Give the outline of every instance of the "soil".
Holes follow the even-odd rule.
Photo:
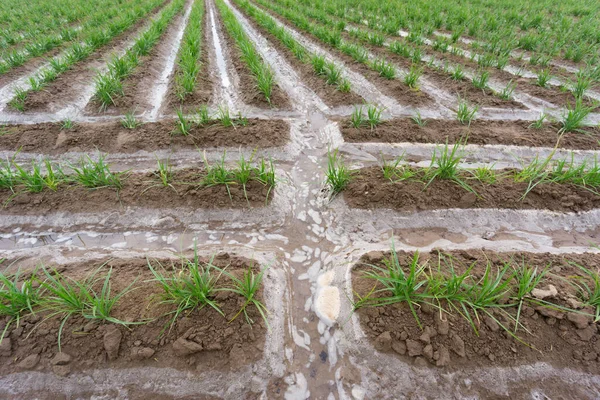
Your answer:
[[[525,199],[521,199],[529,186],[528,182],[518,183],[509,178],[501,179],[490,185],[481,183],[473,178],[465,177],[468,183],[478,196],[460,187],[456,182],[450,180],[434,179],[426,189],[423,181],[411,180],[392,182],[384,178],[381,167],[372,167],[359,170],[344,191],[344,198],[350,207],[371,209],[382,208],[413,212],[418,210],[487,208],[502,209],[542,209],[560,212],[577,212],[600,208],[600,197],[589,190],[570,184],[537,184],[529,193]]]
[[[516,316],[516,307],[508,307],[492,311],[493,318],[482,312],[479,320],[475,320],[478,335],[465,319],[455,312],[441,314],[439,310],[429,305],[422,304],[415,307],[422,329],[418,325],[406,303],[376,307],[359,308],[357,312],[361,327],[377,350],[395,355],[418,366],[435,366],[451,370],[489,366],[512,366],[545,362],[557,367],[564,367],[597,373],[600,363],[600,343],[599,324],[582,314],[570,313],[544,307],[526,300],[522,309],[519,321],[523,326],[516,332],[522,343],[515,339],[497,323],[514,330],[514,323],[505,313]],[[600,257],[596,254],[573,254],[561,255],[525,253],[498,253],[481,250],[467,250],[444,252],[434,250],[430,253],[420,254],[421,266],[428,260],[431,268],[438,268],[438,258],[442,258],[442,274],[449,270],[450,263],[458,274],[473,265],[472,275],[478,279],[482,277],[488,262],[494,270],[504,267],[504,263],[509,262],[536,267],[541,270],[549,266],[551,272],[538,288],[544,290],[549,289],[548,284],[553,285],[559,294],[545,300],[573,310],[572,304],[577,304],[574,287],[563,278],[582,275],[580,270],[568,262],[575,262],[593,270],[600,266]],[[364,276],[364,272],[374,270],[369,264],[384,268],[383,260],[389,256],[379,252],[364,255],[352,271],[353,291],[363,297],[373,289],[374,281]],[[414,254],[399,251],[398,255],[401,265],[407,266]],[[587,307],[579,312],[592,312]]]
[[[427,106],[433,104],[433,99],[427,94],[419,90],[415,90],[411,89],[402,82],[398,75],[393,79],[387,79],[379,75],[379,73],[373,70],[367,65],[357,62],[352,58],[327,43],[323,42],[311,33],[303,31],[304,36],[318,43],[318,46],[334,54],[337,58],[342,60],[346,67],[362,75],[378,88],[385,95],[395,98],[400,104],[414,106]],[[282,16],[258,4],[253,5],[278,19],[288,27],[294,27],[295,25]]]
[[[282,44],[280,40],[254,21],[254,19],[238,7],[238,10],[246,16],[251,25],[265,37],[267,38],[271,46],[275,48],[278,54],[282,56],[293,68],[299,76],[301,82],[312,90],[321,99],[330,107],[359,104],[366,102],[361,96],[354,92],[343,93],[336,89],[335,85],[328,85],[323,77],[315,76],[312,66],[297,59],[289,49]]]
[[[289,139],[289,125],[283,120],[271,120],[249,119],[247,126],[225,127],[218,123],[205,126],[192,126],[189,136],[173,135],[176,123],[174,120],[164,120],[153,123],[146,123],[134,129],[125,129],[119,121],[103,123],[87,123],[75,124],[72,129],[62,130],[60,124],[46,123],[27,125],[16,125],[7,127],[8,134],[0,136],[0,149],[13,151],[34,152],[45,154],[60,154],[70,151],[89,151],[98,150],[104,152],[133,153],[139,151],[154,151],[162,149],[186,149],[228,146],[244,146],[258,148],[285,145]]]
[[[59,54],[63,50],[60,46],[45,54],[45,55],[29,59],[22,65],[18,67],[12,69],[3,74],[0,74],[0,88],[5,86],[26,75],[33,73],[47,61],[47,59],[51,58]]]
[[[225,316],[220,315],[212,308],[207,306],[181,315],[169,331],[167,327],[173,315],[165,315],[175,308],[168,304],[160,304],[162,288],[152,280],[153,276],[148,267],[149,261],[155,269],[177,270],[182,267],[182,262],[172,260],[112,259],[99,262],[84,262],[57,266],[57,270],[63,275],[75,279],[83,279],[101,267],[98,277],[103,278],[111,266],[111,292],[117,294],[132,284],[135,289],[121,298],[111,315],[118,320],[132,322],[150,321],[145,324],[124,326],[113,323],[96,321],[79,316],[74,316],[68,319],[62,331],[60,354],[58,347],[58,331],[61,321],[60,317],[50,317],[41,311],[23,318],[19,327],[12,325],[0,347],[0,374],[5,375],[27,369],[50,371],[62,376],[78,371],[94,368],[121,368],[146,366],[203,372],[208,370],[234,371],[262,359],[266,330],[266,326],[255,307],[248,307],[247,311],[254,324],[247,324],[243,314],[230,322],[244,303],[244,298],[226,291],[218,292],[215,299]],[[250,260],[232,257],[227,254],[219,254],[213,258],[213,264],[240,278],[252,263]],[[222,274],[217,283],[218,287],[231,287],[231,280]],[[257,295],[259,300],[263,299],[262,288]],[[3,328],[6,322],[4,317],[0,323]]]
[[[176,64],[174,73],[171,79],[168,94],[168,102],[170,110],[177,110],[181,107],[187,111],[191,111],[196,110],[199,106],[210,102],[213,94],[213,83],[210,72],[214,69],[209,56],[209,42],[208,37],[210,29],[208,22],[208,17],[205,10],[203,17],[202,26],[202,36],[200,62],[201,67],[197,79],[195,88],[193,92],[186,96],[184,102],[177,96],[176,91],[174,78],[180,70],[179,64]]]
[[[561,148],[588,150],[600,150],[600,129],[590,127],[585,129],[585,133],[572,132],[563,134],[559,141],[558,131],[560,127],[556,125],[546,124],[541,129],[529,128],[531,121],[490,121],[476,120],[472,122],[470,126],[466,126],[457,121],[439,120],[426,120],[426,126],[419,126],[410,119],[399,119],[384,122],[373,129],[367,127],[353,128],[348,121],[342,121],[340,125],[344,140],[351,142],[374,142],[395,143],[399,142],[424,143],[455,143],[467,137],[469,144],[488,145],[510,145],[540,147],[553,147],[557,145]]]
[[[242,59],[242,54],[235,41],[229,34],[222,21],[220,13],[217,8],[216,17],[216,24],[221,27],[222,35],[225,42],[223,47],[228,51],[230,61],[234,68],[239,79],[239,92],[242,96],[242,100],[247,104],[263,108],[268,108],[275,107],[281,109],[288,109],[291,107],[288,97],[278,84],[274,85],[272,90],[271,101],[271,105],[267,102],[264,96],[258,89],[254,78],[248,66]]]
[[[125,210],[132,207],[160,209],[168,208],[173,209],[179,208],[186,209],[219,208],[264,207],[272,197],[273,193],[270,187],[252,180],[245,186],[246,196],[240,184],[205,186],[200,184],[204,174],[201,169],[189,169],[173,171],[171,187],[164,187],[154,172],[125,174],[122,189],[118,191],[113,188],[104,188],[90,189],[74,183],[63,184],[55,191],[47,190],[37,193],[32,193],[19,190],[15,195],[8,189],[0,189],[0,200],[3,205],[0,213],[18,215],[39,215],[58,212],[80,213],[99,212],[114,210]]]
[[[82,83],[85,84],[92,81],[97,72],[93,67],[100,62],[109,62],[111,56],[117,52],[125,43],[138,36],[140,27],[144,25],[148,19],[159,13],[164,7],[166,3],[163,3],[143,17],[127,30],[103,47],[94,52],[86,59],[73,65],[72,68],[62,74],[54,81],[50,83],[41,90],[36,92],[29,92],[25,101],[25,110],[38,112],[43,111],[49,111],[50,105],[58,100],[61,104],[68,103],[76,99],[80,94],[78,91]]]

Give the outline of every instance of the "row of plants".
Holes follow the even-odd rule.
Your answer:
[[[575,313],[587,316],[595,323],[600,322],[600,272],[572,262],[568,262],[580,272],[576,276],[564,277],[551,273],[551,265],[530,265],[524,261],[512,259],[503,262],[497,267],[489,260],[483,265],[474,262],[469,265],[458,265],[451,255],[440,253],[437,259],[422,261],[418,251],[406,263],[401,261],[392,241],[390,254],[382,260],[382,265],[367,264],[362,276],[373,281],[372,289],[366,293],[354,293],[353,307],[354,311],[363,307],[379,307],[394,304],[407,304],[420,328],[421,323],[416,309],[428,304],[441,314],[458,315],[466,320],[477,334],[482,318],[486,316],[492,319],[506,332],[523,343],[526,343],[517,335],[519,330],[531,334],[520,321],[523,306],[544,307],[552,310]],[[538,299],[531,294],[536,289],[541,289],[550,283],[550,278],[563,281],[572,286],[582,307],[578,309],[573,309],[560,302],[550,299]]]
[[[342,76],[342,69],[331,62],[326,61],[324,57],[316,54],[312,54],[304,47],[286,30],[284,26],[280,26],[271,16],[251,4],[247,1],[237,1],[236,3],[252,18],[262,27],[278,39],[297,59],[303,63],[311,63],[314,73],[324,79],[328,85],[333,85],[341,92],[348,92],[352,89],[350,82]]]
[[[164,8],[159,16],[153,21],[148,29],[138,37],[133,46],[125,52],[122,56],[116,57],[109,63],[107,72],[99,72],[95,79],[95,98],[100,105],[102,110],[106,109],[109,105],[115,105],[116,98],[124,95],[123,82],[135,69],[140,63],[143,57],[149,55],[156,44],[169,25],[171,21],[183,8],[186,0],[173,0],[173,2]]]
[[[162,0],[149,0],[131,7],[124,14],[122,10],[116,10],[115,14],[108,24],[104,24],[91,31],[88,39],[82,42],[77,42],[67,49],[62,56],[58,56],[51,59],[48,67],[43,69],[34,76],[29,78],[29,89],[24,89],[20,87],[16,88],[15,93],[15,97],[8,103],[11,107],[19,111],[24,111],[28,95],[32,92],[38,92],[42,90],[50,83],[54,81],[61,75],[72,68],[78,63],[83,61],[99,49],[108,44],[116,37],[124,32],[138,22],[152,10],[164,1]]]
[[[266,0],[257,0],[256,3],[271,10],[276,13],[282,16],[298,28],[313,35],[323,42],[337,49],[343,53],[349,56],[355,61],[366,66],[370,69],[376,72],[382,77],[389,80],[398,79],[398,73],[395,66],[383,58],[378,58],[370,59],[367,49],[355,42],[343,39],[341,33],[346,25],[343,21],[339,21],[324,25],[311,22],[304,14],[304,10],[295,3],[286,3],[283,5],[272,3]],[[422,73],[419,68],[413,68],[402,76],[402,80],[405,85],[414,90],[420,89],[418,83]]]
[[[0,162],[0,188],[11,192],[8,202],[15,196],[23,192],[38,193],[48,190],[55,191],[75,185],[91,189],[110,188],[118,191],[122,189],[131,173],[130,171],[114,171],[106,161],[106,155],[100,154],[96,161],[87,155],[83,157],[76,163],[54,163],[49,160],[37,161],[32,161],[30,167],[25,167],[15,162],[14,158]],[[240,185],[246,195],[246,187],[249,182],[257,182],[269,188],[269,194],[276,184],[275,169],[272,161],[263,158],[255,161],[253,156],[247,160],[242,154],[234,166],[225,163],[225,152],[220,161],[210,164],[204,156],[203,174],[197,180],[182,182],[178,180],[168,158],[164,160],[157,159],[157,168],[153,173],[155,180],[147,183],[152,187],[161,187],[174,189],[175,184],[179,184],[194,187],[209,187],[219,185],[227,186],[228,194],[230,185]]]
[[[516,184],[526,184],[525,189],[520,199],[522,202],[536,186],[551,184],[572,185],[589,191],[600,196],[600,166],[597,159],[591,161],[587,160],[577,163],[572,153],[570,158],[554,159],[554,152],[544,159],[536,158],[529,162],[520,161],[521,166],[517,169],[495,169],[494,165],[488,165],[475,168],[468,168],[464,166],[464,160],[466,153],[464,149],[466,141],[460,141],[452,146],[447,144],[433,150],[429,167],[415,167],[406,162],[403,155],[392,161],[382,159],[381,170],[384,178],[392,183],[402,182],[406,181],[423,183],[425,191],[435,180],[446,180],[456,183],[459,187],[480,197],[474,187],[474,183],[485,186],[494,185],[504,181],[512,182]],[[356,171],[350,169],[336,150],[328,153],[328,167],[326,173],[326,180],[334,195],[344,190],[356,175]]]
[[[264,97],[267,102],[271,104],[272,97],[275,84],[274,72],[258,53],[244,31],[244,29],[237,19],[235,15],[223,1],[217,0],[216,3],[221,15],[223,22],[228,33],[234,40],[241,54],[241,58],[248,67],[255,81],[256,86],[258,90]]]
[[[147,265],[153,277],[150,281],[134,281],[117,293],[112,289],[113,281],[113,269],[104,264],[84,278],[77,280],[63,274],[56,269],[41,265],[31,273],[18,272],[11,274],[0,272],[0,317],[6,317],[7,321],[0,337],[0,344],[12,326],[17,327],[25,316],[38,314],[42,317],[36,326],[50,319],[59,319],[58,346],[60,353],[63,328],[70,317],[81,316],[86,319],[121,325],[128,327],[145,324],[168,316],[168,320],[161,334],[173,328],[179,317],[183,316],[205,307],[210,307],[222,317],[226,318],[216,298],[219,292],[229,292],[239,296],[245,300],[237,314],[230,318],[230,323],[243,313],[249,325],[255,323],[248,314],[249,307],[256,307],[268,328],[267,309],[259,296],[267,266],[263,267],[256,271],[251,263],[242,275],[229,272],[227,266],[222,268],[214,265],[212,256],[207,262],[201,261],[196,250],[193,258],[187,259],[182,257],[179,263],[173,262],[171,266],[163,265],[159,261],[147,259]],[[172,310],[154,319],[147,319],[136,321],[125,321],[114,317],[114,311],[125,296],[136,290],[148,290],[148,285],[156,285],[160,290],[159,294],[148,298],[149,306],[153,304],[166,304]],[[229,281],[223,285],[223,277]]]
[[[195,0],[184,35],[179,52],[177,64],[178,68],[174,78],[175,86],[175,92],[180,100],[184,101],[186,97],[193,93],[197,85],[198,77],[203,66],[200,61],[202,56],[203,51],[202,47],[204,11],[204,4],[203,0]]]
[[[0,56],[0,74],[6,73],[12,69],[21,66],[30,59],[42,56],[54,49],[68,42],[73,42],[78,45],[81,41],[85,42],[95,35],[105,25],[113,19],[124,12],[128,12],[128,9],[138,5],[127,2],[102,6],[93,1],[77,5],[78,11],[81,12],[85,20],[81,26],[64,26],[60,20],[50,19],[58,24],[55,28],[59,32],[51,33],[45,32],[45,28],[40,32],[36,31],[33,34],[33,27],[28,27],[27,30],[32,30],[31,40],[21,46],[4,51],[2,56]],[[162,2],[156,2],[157,5]]]

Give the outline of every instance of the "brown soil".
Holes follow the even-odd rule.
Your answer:
[[[316,76],[311,65],[298,60],[289,49],[282,44],[280,40],[258,24],[249,16],[243,10],[238,8],[240,12],[245,14],[252,26],[261,33],[285,60],[292,66],[299,76],[301,83],[310,88],[321,99],[330,107],[359,104],[366,102],[361,96],[354,92],[344,93],[336,89],[335,85],[328,85],[323,77]]]
[[[0,88],[5,86],[26,75],[33,73],[49,59],[59,54],[62,48],[59,47],[52,50],[45,55],[29,59],[22,65],[18,67],[12,69],[3,74],[0,74]]]
[[[308,37],[316,43],[322,48],[327,50],[345,63],[346,67],[364,76],[383,93],[388,96],[395,98],[400,104],[414,106],[426,106],[433,103],[433,99],[427,94],[419,90],[414,90],[405,85],[398,76],[391,80],[380,76],[379,73],[373,70],[369,66],[357,62],[352,58],[339,50],[321,40],[309,32],[302,31],[304,36]],[[287,26],[296,29],[294,24],[290,23],[285,17],[275,13],[271,10],[265,8],[260,5],[253,3],[253,5],[265,12],[275,17]]]
[[[425,65],[421,61],[420,65],[424,72],[423,77],[435,84],[436,87],[448,93],[453,94],[474,104],[484,107],[492,107],[516,109],[527,109],[524,105],[513,100],[504,100],[495,96],[490,89],[483,90],[474,87],[470,81],[466,80],[458,81],[451,79],[450,75]],[[389,48],[385,48],[368,45],[364,45],[373,53],[378,54],[403,67],[407,70],[411,69],[412,61],[389,51]]]
[[[120,122],[75,124],[73,128],[68,130],[61,130],[60,124],[45,123],[29,125],[18,125],[7,127],[8,134],[0,136],[0,149],[48,154],[59,154],[71,151],[93,151],[130,153],[142,150],[147,151],[155,151],[161,149],[188,149],[227,146],[241,146],[259,148],[284,145],[289,139],[289,125],[281,120],[269,120],[249,119],[247,126],[225,127],[218,123],[201,127],[194,125],[188,136],[173,135],[176,123],[172,120],[165,120],[154,123],[146,123],[133,130],[123,128]]]
[[[426,189],[424,182],[415,180],[392,182],[384,178],[381,167],[371,167],[359,170],[344,191],[344,198],[350,207],[371,209],[378,208],[387,208],[402,211],[412,211],[457,208],[461,209],[478,208],[511,209],[543,209],[560,212],[577,212],[600,208],[600,196],[578,186],[567,184],[538,184],[529,193],[525,199],[520,199],[528,188],[528,183],[516,183],[511,178],[499,179],[494,185],[485,185],[472,178],[466,177],[468,183],[479,197],[450,180],[435,179]]]
[[[418,366],[437,366],[452,369],[488,366],[510,366],[546,362],[558,367],[565,367],[594,372],[600,367],[600,336],[597,323],[584,316],[543,307],[526,300],[519,321],[529,332],[522,327],[517,331],[517,335],[524,343],[517,341],[497,323],[514,330],[514,323],[505,313],[516,316],[516,306],[492,311],[493,319],[481,311],[479,320],[474,320],[479,336],[467,321],[455,312],[442,314],[432,306],[420,305],[415,308],[423,329],[419,328],[414,317],[406,303],[376,307],[361,308],[357,311],[361,326],[370,341],[379,351],[393,353],[408,362],[413,362]],[[437,270],[439,256],[444,260],[452,259],[452,265],[458,274],[475,264],[471,274],[478,279],[482,277],[486,265],[489,261],[495,270],[503,267],[505,262],[523,264],[543,270],[550,264],[551,270],[547,280],[540,285],[540,289],[547,289],[548,282],[558,288],[558,295],[549,301],[572,309],[569,303],[574,301],[575,289],[563,278],[581,275],[577,267],[570,265],[569,260],[595,270],[600,264],[600,259],[597,254],[574,254],[562,255],[523,253],[498,253],[480,250],[455,251],[441,253],[436,250],[420,255],[421,263],[430,260],[429,265]],[[353,290],[363,296],[370,293],[375,281],[364,276],[364,272],[372,269],[368,264],[385,268],[382,261],[388,256],[379,252],[364,255],[354,269],[352,275]],[[398,254],[401,265],[407,266],[414,254],[402,252]],[[442,261],[442,274],[449,271],[449,261]]]
[[[457,121],[449,120],[426,120],[427,124],[423,127],[419,126],[410,119],[389,120],[371,130],[369,127],[353,128],[348,121],[341,122],[341,131],[346,141],[353,142],[386,142],[393,143],[397,142],[436,143],[455,143],[462,139],[468,139],[468,143],[483,145],[490,144],[544,147],[555,147],[559,138],[558,131],[561,127],[547,124],[541,129],[529,128],[531,121],[490,121],[476,120],[469,126],[463,125]],[[573,149],[600,150],[600,131],[596,128],[586,128],[586,134],[574,132],[564,134],[560,140],[559,147]]]
[[[225,41],[224,48],[228,49],[229,57],[239,79],[239,88],[243,101],[247,104],[265,108],[276,107],[280,109],[289,109],[291,106],[288,98],[284,91],[276,84],[273,88],[271,98],[271,106],[266,100],[264,96],[258,89],[254,78],[248,66],[242,59],[242,54],[233,38],[229,34],[222,21],[220,13],[217,9],[216,18],[216,24],[221,27],[222,35]]]
[[[162,209],[166,208],[173,209],[179,208],[186,209],[219,208],[264,207],[272,197],[273,193],[270,187],[255,181],[249,182],[246,187],[247,200],[243,188],[240,184],[205,186],[200,186],[204,173],[199,168],[173,171],[172,183],[170,187],[162,186],[158,177],[153,173],[132,173],[124,177],[123,188],[118,191],[113,188],[88,189],[78,184],[70,183],[63,184],[56,191],[46,190],[39,193],[30,193],[20,189],[15,196],[9,189],[0,189],[0,202],[4,205],[0,212],[4,214],[36,215],[59,212],[82,213],[92,212],[96,213],[111,210],[125,210],[132,207]]]
[[[168,93],[168,105],[171,110],[178,110],[181,106],[184,110],[191,111],[195,110],[201,105],[209,103],[213,94],[213,82],[211,78],[210,72],[213,68],[209,55],[209,50],[210,45],[208,40],[210,28],[206,11],[203,16],[202,27],[202,43],[201,41],[200,71],[197,77],[196,85],[194,91],[185,97],[184,102],[177,96],[174,77],[176,77],[181,68],[176,64],[174,73],[170,81],[170,85]]]
[[[517,78],[516,82],[518,83],[517,89],[530,95],[541,99],[560,107],[574,106],[576,102],[576,98],[572,92],[553,86],[545,87],[546,88],[535,85],[536,79]],[[583,104],[588,107],[593,107],[598,110],[598,106],[594,100],[584,95],[583,100]]]
[[[60,75],[56,80],[50,83],[41,90],[36,92],[29,92],[25,101],[25,111],[50,111],[50,105],[54,102],[58,101],[62,104],[75,100],[80,94],[78,91],[82,84],[88,83],[93,80],[97,72],[93,66],[98,64],[99,61],[110,62],[110,57],[120,49],[125,43],[138,35],[140,27],[145,24],[147,20],[160,12],[167,3],[163,3],[143,17],[131,27],[120,35],[104,46],[94,52],[86,59],[77,63],[69,70]]]
[[[12,325],[0,348],[0,374],[4,375],[26,369],[34,369],[38,371],[50,371],[63,376],[75,371],[101,367],[120,368],[146,366],[203,372],[209,370],[229,371],[238,369],[261,359],[265,340],[266,327],[255,307],[248,307],[248,314],[255,323],[249,326],[242,314],[230,323],[245,301],[239,296],[226,291],[219,292],[215,299],[225,316],[221,316],[209,306],[181,315],[172,328],[163,333],[172,316],[165,316],[175,308],[168,304],[159,304],[162,290],[158,284],[151,282],[153,278],[146,259],[112,260],[99,262],[84,262],[58,266],[59,273],[74,279],[83,279],[104,264],[104,269],[97,275],[103,279],[109,267],[113,268],[111,278],[112,293],[116,294],[132,283],[136,289],[125,295],[117,304],[112,316],[122,321],[138,322],[151,319],[147,324],[123,326],[107,322],[96,321],[79,316],[70,317],[64,326],[61,339],[62,355],[56,356],[58,352],[58,331],[61,321],[59,317],[47,318],[43,311],[22,318],[20,326]],[[239,277],[253,263],[249,260],[222,254],[214,257],[213,264]],[[181,261],[161,260],[159,265],[157,261],[151,261],[153,268],[180,269]],[[231,285],[230,279],[222,274],[218,282],[218,287],[227,287]],[[4,317],[0,323],[3,328],[6,321]],[[263,298],[262,291],[258,295],[259,300]]]

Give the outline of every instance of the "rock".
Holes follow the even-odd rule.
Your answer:
[[[568,297],[566,300],[566,301],[570,308],[575,309],[580,309],[584,307],[584,304],[577,299],[573,297]]]
[[[203,346],[197,343],[186,339],[180,336],[173,344],[173,349],[175,353],[180,356],[185,356],[199,352],[203,350]]]
[[[11,355],[12,353],[12,342],[10,337],[4,337],[2,341],[0,343],[0,356],[3,357],[7,357]]]
[[[407,350],[407,347],[405,342],[403,341],[396,341],[394,342],[393,342],[391,348],[397,353],[401,355],[405,355]]]
[[[105,349],[109,360],[115,360],[118,356],[122,334],[120,330],[115,326],[109,326],[106,330],[103,339]]]
[[[484,322],[489,329],[493,332],[497,332],[500,328],[498,324],[494,319],[489,316],[484,316]]]
[[[155,352],[152,348],[144,347],[136,347],[131,349],[131,355],[132,359],[137,360],[143,360],[151,358],[154,354]]]
[[[432,360],[433,358],[433,348],[431,344],[429,344],[425,346],[423,350],[423,354],[428,360]]]
[[[41,357],[37,354],[31,354],[18,363],[17,366],[20,369],[25,370],[29,370],[34,368],[38,363]]]
[[[423,368],[428,367],[428,363],[426,359],[422,357],[417,357],[415,360],[414,365],[419,368]]]
[[[553,298],[557,296],[558,292],[555,286],[549,284],[547,289],[545,290],[537,288],[534,288],[531,293],[533,297],[537,298],[542,300],[548,298]]]
[[[465,346],[463,339],[460,336],[456,335],[452,335],[452,349],[455,353],[461,357],[466,357]]]
[[[422,354],[423,346],[420,342],[414,340],[408,339],[406,341],[406,345],[408,353],[408,355],[412,357],[421,355]]]
[[[585,329],[589,324],[589,318],[585,315],[578,313],[570,313],[567,315],[567,319],[573,323],[577,329]]]
[[[386,331],[381,334],[376,338],[375,342],[375,346],[377,350],[385,352],[390,350],[392,341],[391,335],[389,331]]]
[[[448,350],[445,346],[441,345],[439,345],[437,352],[436,350],[437,355],[437,359],[436,364],[437,367],[442,367],[446,366],[450,364],[450,354]]]
[[[431,340],[430,332],[429,331],[427,326],[424,332],[423,332],[419,338],[419,340],[426,344],[429,344]]]
[[[71,370],[71,369],[70,365],[54,365],[52,368],[53,372],[57,375],[60,376],[65,377],[70,374]]]
[[[595,333],[595,329],[591,326],[586,327],[588,328],[577,330],[577,334],[582,341],[586,341],[586,342],[591,340]]]
[[[449,323],[447,319],[442,319],[438,317],[437,316],[436,321],[437,333],[441,335],[447,335],[449,332]]]
[[[50,362],[53,365],[59,365],[59,366],[68,364],[71,360],[71,356],[69,354],[63,352],[57,353]]]

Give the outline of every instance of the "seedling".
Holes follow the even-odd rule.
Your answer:
[[[442,149],[436,148],[434,151],[430,165],[425,172],[424,178],[427,182],[425,187],[427,188],[434,180],[439,179],[451,180],[467,191],[477,194],[461,175],[461,170],[459,166],[463,156],[463,148],[464,144],[462,140],[450,147],[447,142]]]
[[[410,70],[409,73],[404,76],[404,82],[409,88],[414,89],[418,89],[418,82],[423,72],[421,68],[420,68],[416,65],[412,65]]]
[[[350,122],[352,126],[353,127],[358,129],[359,128],[363,125],[364,121],[363,112],[363,107],[361,106],[357,107],[355,106],[350,118]]]
[[[257,309],[261,316],[267,327],[269,327],[267,315],[268,311],[266,307],[261,301],[257,299],[257,294],[261,287],[264,274],[267,270],[268,266],[260,270],[258,274],[254,274],[253,266],[249,265],[248,269],[244,273],[241,279],[230,273],[224,270],[223,273],[229,277],[233,281],[233,286],[226,289],[245,298],[245,301],[238,312],[230,321],[230,322],[234,320],[242,313],[243,313],[248,324],[253,324],[254,322],[248,314],[247,310],[248,306],[252,305]]]
[[[371,68],[378,72],[380,76],[381,76],[389,80],[394,79],[396,74],[396,71],[393,65],[389,64],[386,60],[382,59],[377,59],[371,62]]]
[[[177,112],[177,117],[175,131],[174,129],[173,133],[178,133],[184,136],[188,136],[190,134],[192,127],[192,121],[187,118],[184,114],[182,109],[180,108]]]
[[[536,84],[541,87],[547,87],[548,83],[549,82],[551,78],[549,69],[544,69],[539,72],[537,78]]]
[[[74,126],[74,125],[73,121],[69,118],[68,118],[64,120],[61,125],[61,130],[69,130],[73,128]]]
[[[381,116],[384,110],[383,108],[379,108],[375,105],[369,105],[367,109],[367,116],[366,121],[371,129],[373,129],[378,125],[381,123]]]
[[[121,124],[124,128],[129,129],[135,129],[142,125],[143,124],[139,121],[138,121],[133,112],[129,112],[125,114],[125,115],[121,120]]]
[[[13,324],[19,326],[21,317],[28,312],[33,313],[33,307],[37,304],[39,297],[39,289],[33,285],[35,278],[35,273],[28,278],[22,279],[22,272],[20,270],[12,276],[0,272],[0,317],[9,317],[0,336],[0,343],[1,343],[9,329]]]
[[[533,122],[533,123],[528,126],[531,128],[538,129],[542,129],[547,116],[543,111],[538,118],[538,119]]]
[[[334,196],[346,188],[351,179],[351,173],[344,163],[342,157],[338,153],[337,149],[332,152],[328,151],[328,167],[326,173],[326,180],[332,191],[332,196]]]
[[[573,132],[585,132],[580,128],[583,126],[583,122],[589,113],[594,110],[595,106],[584,106],[582,99],[577,99],[574,106],[568,105],[564,113],[563,114],[561,122],[562,126],[558,133]]]
[[[422,127],[426,126],[427,122],[426,120],[423,120],[419,111],[417,111],[411,118],[413,122],[415,122],[418,126]]]
[[[466,101],[459,99],[459,102],[457,112],[457,118],[460,123],[464,125],[470,125],[473,120],[475,120],[476,114],[479,108],[478,106],[470,107]]]
[[[109,165],[105,161],[106,155],[100,154],[97,161],[94,161],[88,156],[81,158],[78,165],[71,165],[72,170],[75,172],[75,181],[88,188],[97,188],[112,187],[118,190],[122,188],[123,182],[122,182],[127,172],[114,172],[110,170]]]
[[[472,82],[475,87],[482,90],[486,89],[487,87],[488,82],[489,78],[489,71],[481,71],[481,72],[478,77],[474,77]]]
[[[504,100],[510,100],[512,97],[517,84],[515,83],[511,80],[503,90],[499,93],[499,97]]]

